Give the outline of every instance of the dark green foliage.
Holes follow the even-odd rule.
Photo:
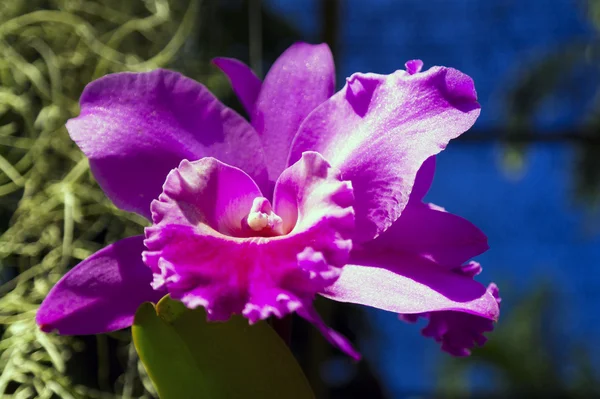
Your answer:
[[[201,307],[190,311],[181,302],[175,301],[166,296],[155,306],[147,302],[138,309],[132,329],[133,339],[138,352],[162,399],[194,398],[221,399],[235,398],[314,399],[313,395],[306,379],[289,349],[273,329],[264,321],[252,326],[241,316],[235,316],[226,323],[212,323],[206,321],[206,313]]]

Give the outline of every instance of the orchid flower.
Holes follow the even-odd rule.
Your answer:
[[[37,312],[37,322],[44,332],[56,330],[62,334],[97,334],[130,327],[137,307],[145,301],[155,302],[168,293],[191,309],[203,305],[210,321],[225,321],[233,314],[242,314],[252,323],[274,316],[280,318],[294,312],[315,325],[331,343],[356,359],[360,356],[345,338],[327,326],[312,306],[316,294],[336,301],[360,304],[397,313],[406,321],[425,316],[431,322],[422,333],[442,342],[442,348],[455,355],[466,355],[474,344],[481,344],[499,314],[497,287],[486,287],[473,279],[480,266],[466,262],[488,249],[486,236],[468,221],[422,201],[433,179],[436,154],[473,125],[480,111],[472,78],[454,69],[437,66],[423,72],[421,60],[408,61],[406,68],[387,75],[356,72],[336,94],[334,64],[328,45],[296,43],[276,60],[262,83],[245,63],[222,57],[213,61],[226,75],[250,118],[249,122],[215,98],[204,86],[171,70],[110,74],[87,85],[80,99],[81,114],[67,123],[69,134],[85,154],[100,186],[117,207],[146,217],[151,223],[144,235],[127,238],[101,249],[72,269],[54,286]]]

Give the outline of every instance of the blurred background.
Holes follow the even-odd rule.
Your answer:
[[[452,359],[433,340],[420,337],[420,327],[403,323],[394,314],[328,302],[318,303],[319,310],[330,323],[353,340],[365,356],[358,365],[333,350],[313,328],[295,319],[292,347],[319,398],[337,398],[600,397],[600,85],[600,1],[592,0],[152,0],[0,0],[0,398],[153,398],[155,393],[136,356],[128,331],[94,337],[64,337],[40,334],[33,320],[38,304],[65,271],[108,243],[141,232],[145,220],[115,209],[94,183],[85,159],[64,130],[64,121],[78,113],[78,98],[85,84],[107,73],[127,70],[142,71],[160,67],[175,69],[204,83],[226,103],[242,112],[223,75],[209,64],[214,56],[236,57],[250,64],[260,76],[286,47],[298,40],[329,43],[336,61],[339,88],[354,71],[388,73],[403,67],[405,61],[419,57],[427,66],[444,65],[458,68],[474,78],[483,112],[473,129],[455,141],[439,156],[436,177],[427,199],[471,220],[488,235],[491,249],[477,259],[485,266],[481,282],[495,281],[501,288],[503,316],[485,347],[474,350],[470,358]]]

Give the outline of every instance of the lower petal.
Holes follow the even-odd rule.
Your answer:
[[[489,248],[486,236],[474,225],[466,219],[447,212],[443,209],[432,204],[411,201],[404,210],[400,218],[393,223],[391,227],[373,241],[364,246],[371,251],[393,250],[394,251],[411,253],[431,260],[445,267],[455,267],[484,252]]]
[[[243,313],[246,318],[248,318],[251,324],[259,320],[264,319],[272,315],[280,318],[292,312],[296,312],[300,316],[315,326],[329,343],[354,359],[359,362],[361,355],[354,348],[350,342],[342,335],[328,326],[322,319],[312,304],[312,298],[300,299],[288,292],[279,291],[270,292],[263,292],[262,301],[257,301],[255,297],[253,304],[247,304]]]
[[[337,281],[322,292],[324,296],[337,301],[361,304],[397,313],[419,313],[450,310],[464,312],[495,321],[500,313],[496,299],[483,285],[471,278],[441,267],[430,260],[413,255],[399,253],[370,256],[364,253],[354,253],[349,264],[344,267],[341,275]]]
[[[152,272],[142,261],[141,253],[144,249],[143,236],[136,236],[121,240],[95,253],[68,272],[52,289],[41,305],[36,316],[37,323],[44,332],[56,330],[61,334],[70,335],[96,334],[109,332],[128,327],[132,324],[135,312],[140,304],[146,301],[157,301],[166,293],[153,290],[150,284],[152,280]]]
[[[414,183],[412,190],[410,194],[410,202],[415,201],[420,202],[425,196],[429,190],[433,182],[436,166],[436,156],[432,156],[425,160],[422,164],[416,175]]]
[[[313,305],[307,305],[296,311],[302,317],[313,324],[327,340],[331,344],[357,361],[361,360],[361,355],[355,350],[350,342],[343,336],[334,330],[327,326],[320,316],[312,306]]]
[[[481,346],[488,340],[483,334],[486,332],[491,332],[494,328],[494,322],[490,319],[463,312],[449,311],[437,311],[428,313],[420,314],[400,315],[401,320],[409,322],[415,322],[419,317],[423,317],[429,320],[428,325],[421,331],[424,336],[433,338],[436,342],[441,343],[441,349],[454,356],[462,357],[470,355],[472,347]],[[487,290],[499,302],[498,289],[496,285],[492,283]]]

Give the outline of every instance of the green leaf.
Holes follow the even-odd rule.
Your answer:
[[[314,395],[303,373],[288,348],[267,323],[261,322],[249,327],[247,320],[239,316],[234,316],[227,322],[207,322],[204,309],[189,310],[181,303],[166,296],[155,306],[150,303],[143,303],[136,313],[132,331],[134,342],[139,355],[159,394],[162,399],[197,398],[219,399],[224,398],[259,398],[314,399]]]

